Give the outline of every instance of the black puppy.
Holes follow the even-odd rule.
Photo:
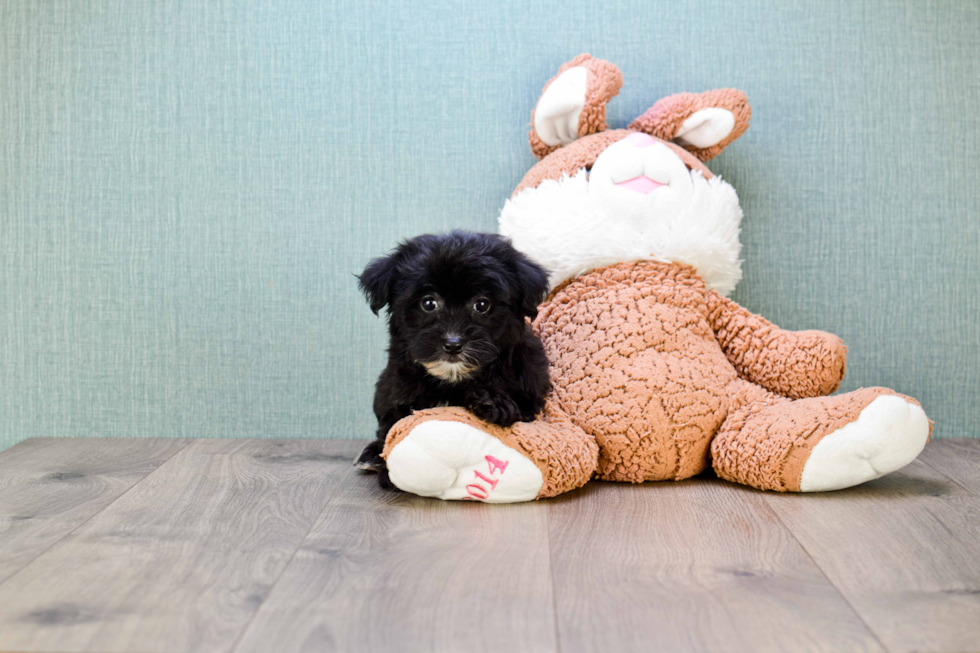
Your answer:
[[[516,250],[507,239],[497,235],[455,231],[446,236],[423,235],[402,243],[388,256],[372,260],[358,279],[375,315],[387,304],[390,339],[388,364],[377,382],[373,408],[379,423],[377,440],[367,445],[354,463],[359,469],[378,470],[381,487],[392,488],[381,452],[390,427],[413,411],[438,406],[462,406],[488,422],[506,426],[518,421],[531,421],[542,408],[549,385],[546,358],[541,343],[524,319],[534,316],[548,289],[547,271]]]

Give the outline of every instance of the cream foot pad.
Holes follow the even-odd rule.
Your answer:
[[[402,490],[419,495],[447,500],[472,500],[494,503],[522,502],[535,499],[541,490],[543,479],[542,473],[533,462],[492,436],[474,427],[454,421],[429,420],[418,425],[390,451],[386,459],[391,482]]]
[[[912,462],[924,448],[929,436],[929,422],[922,408],[894,395],[885,395],[877,398],[863,409],[856,420],[823,437],[813,449],[804,466],[800,486],[801,492],[813,492],[835,490],[854,486],[883,476]]]

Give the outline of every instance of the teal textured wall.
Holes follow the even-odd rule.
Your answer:
[[[619,127],[671,92],[733,86],[746,90],[755,109],[751,129],[711,166],[739,190],[744,210],[745,277],[734,298],[786,328],[821,328],[839,333],[851,348],[845,389],[883,384],[920,398],[941,437],[980,435],[980,158],[980,4],[949,1],[745,2],[426,2],[413,5],[366,1],[16,0],[0,4],[0,449],[29,436],[351,437],[372,434],[371,392],[384,356],[384,329],[357,295],[353,273],[404,236],[459,227],[493,231],[498,208],[532,162],[525,129],[540,88],[562,62],[585,50],[619,64],[627,82],[608,115]]]

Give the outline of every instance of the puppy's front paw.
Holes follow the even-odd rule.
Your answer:
[[[468,408],[475,415],[485,421],[505,427],[521,420],[522,414],[518,405],[509,395],[482,389],[471,395]]]
[[[535,409],[526,407],[519,410],[519,415],[516,421],[525,422],[531,422],[535,420],[540,409],[535,410]]]

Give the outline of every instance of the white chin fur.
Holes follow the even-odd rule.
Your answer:
[[[429,374],[442,380],[454,383],[462,380],[469,376],[477,367],[462,361],[455,362],[443,361],[423,362],[422,364]]]
[[[563,175],[560,180],[546,180],[535,188],[526,189],[505,203],[499,219],[499,232],[511,240],[516,248],[549,270],[552,287],[595,268],[635,260],[655,260],[693,265],[709,287],[724,295],[731,294],[741,277],[739,229],[742,213],[735,190],[717,176],[707,180],[697,171],[691,172],[692,187],[684,199],[672,202],[669,209],[650,213],[648,204],[639,193],[633,203],[627,194],[617,198],[615,210],[611,210],[609,199],[590,191],[588,173],[582,170],[574,176]],[[616,189],[617,193],[629,193],[633,191]]]

